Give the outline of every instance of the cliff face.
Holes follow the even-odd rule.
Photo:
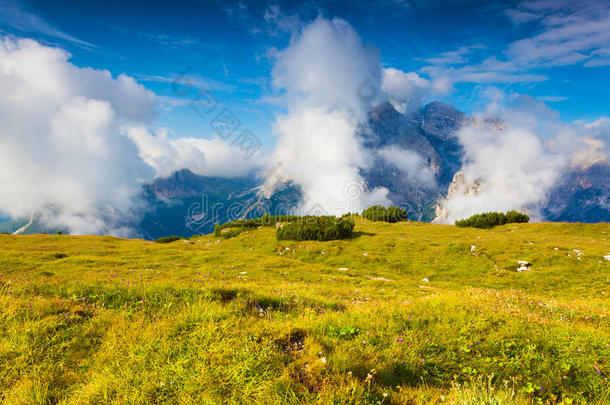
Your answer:
[[[396,111],[390,103],[381,104],[370,112],[367,128],[362,131],[365,148],[374,151],[375,159],[371,167],[362,171],[362,175],[370,188],[385,187],[390,190],[389,197],[394,203],[407,209],[410,217],[417,220],[428,221],[434,219],[434,208],[437,200],[445,194],[455,174],[461,167],[463,150],[455,134],[466,120],[465,115],[450,105],[434,102],[409,115],[404,115]],[[379,152],[388,148],[397,148],[401,151],[408,151],[411,157],[421,157],[421,167],[414,167],[415,171],[430,170],[434,178],[432,182],[419,181],[417,176],[409,175],[383,157]]]
[[[583,222],[587,223],[604,222],[610,222],[610,164],[606,162],[597,162],[589,166],[580,166],[572,167],[553,188],[549,194],[549,199],[542,212],[546,220],[551,221]]]

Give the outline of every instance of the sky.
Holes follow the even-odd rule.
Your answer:
[[[490,85],[530,95],[549,104],[565,120],[593,120],[610,113],[610,31],[610,4],[604,1],[588,1],[571,7],[569,2],[540,0],[523,2],[509,1],[403,1],[397,0],[360,2],[332,1],[283,2],[213,1],[174,2],[72,1],[35,1],[1,0],[0,29],[15,36],[31,38],[67,50],[72,56],[70,61],[77,66],[109,70],[114,77],[125,72],[161,97],[158,126],[168,128],[181,136],[208,137],[215,136],[208,123],[192,111],[188,101],[197,94],[177,94],[171,81],[185,73],[196,87],[210,90],[216,98],[229,108],[242,124],[263,141],[264,147],[270,149],[275,141],[270,124],[281,106],[275,105],[270,75],[275,51],[287,46],[293,33],[318,16],[342,18],[349,23],[366,43],[380,50],[381,64],[429,78],[446,77],[452,87],[451,91],[430,97],[451,103],[467,113],[473,110],[480,88]]]
[[[406,149],[368,150],[358,134],[371,108],[386,99],[405,115],[434,100],[452,104],[476,119],[456,133],[465,150],[464,177],[487,185],[479,195],[454,196],[448,203],[447,222],[483,210],[518,209],[542,203],[567,167],[607,160],[610,153],[610,2],[598,0],[575,2],[556,0],[502,1],[428,1],[406,0],[271,2],[229,1],[157,2],[0,0],[0,205],[0,217],[24,217],[35,211],[46,225],[64,227],[75,233],[131,234],[127,224],[144,211],[138,198],[141,185],[185,167],[201,175],[224,177],[259,175],[265,196],[289,179],[303,190],[302,213],[321,203],[329,213],[357,212],[373,204],[392,204],[386,187],[369,188],[360,173],[380,158],[404,175],[436,188],[433,170],[416,151]],[[504,131],[489,123],[504,122]]]

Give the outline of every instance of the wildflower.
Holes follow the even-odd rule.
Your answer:
[[[320,360],[322,363],[326,363],[326,361],[327,361],[325,357],[321,357]]]
[[[385,392],[384,391],[383,396],[384,398],[388,396],[389,395]]]
[[[362,345],[366,345],[367,343],[364,339],[362,342]]]

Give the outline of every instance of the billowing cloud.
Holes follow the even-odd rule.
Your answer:
[[[200,174],[226,176],[243,175],[258,163],[256,155],[244,161],[240,149],[216,139],[211,140],[169,137],[161,131],[155,134],[147,128],[155,122],[156,96],[127,75],[113,77],[108,71],[77,67],[69,62],[69,54],[59,49],[40,45],[36,41],[1,38],[0,43],[0,198],[0,211],[14,217],[28,216],[33,212],[49,227],[66,228],[74,234],[106,233],[128,235],[131,231],[126,225],[137,219],[142,207],[138,198],[142,183],[182,168],[190,168]]]
[[[396,145],[383,148],[378,151],[380,155],[385,161],[399,170],[401,174],[407,177],[410,182],[417,182],[429,188],[433,188],[436,186],[435,173],[422,156],[415,151],[402,148]]]
[[[279,137],[273,158],[283,179],[290,179],[300,186],[306,196],[302,208],[304,212],[320,207],[329,214],[339,214],[350,211],[358,211],[373,203],[388,203],[386,189],[368,190],[359,172],[359,168],[368,166],[368,157],[357,134],[357,127],[366,120],[366,113],[379,88],[380,68],[378,50],[364,46],[356,32],[346,21],[339,19],[328,20],[320,17],[303,28],[301,32],[292,38],[290,46],[279,52],[272,71],[273,85],[280,92],[287,107],[287,112],[277,118],[274,128]],[[277,184],[277,175],[266,180],[265,189],[268,194]]]
[[[134,199],[139,190],[140,179],[153,177],[153,171],[139,159],[137,148],[124,134],[124,127],[137,122],[146,122],[154,116],[155,96],[127,76],[112,77],[109,72],[75,67],[67,61],[69,55],[59,49],[42,46],[35,41],[2,39],[0,43],[0,160],[0,209],[15,217],[28,215],[36,211],[49,226],[65,227],[74,233],[125,233],[121,224],[133,216]]]
[[[559,120],[558,114],[543,103],[528,96],[516,94],[507,94],[493,87],[486,93],[489,97],[484,109],[475,115],[475,119],[458,131],[457,135],[465,150],[464,164],[446,199],[441,205],[436,222],[450,223],[477,213],[490,211],[527,210],[536,220],[541,220],[538,210],[550,197],[548,193],[569,166],[586,166],[607,160],[607,135],[603,119],[589,124],[580,122],[566,123]]]
[[[167,130],[163,130],[153,133],[144,127],[134,127],[127,130],[127,135],[138,147],[139,155],[147,164],[155,169],[157,176],[164,177],[169,175],[178,170],[187,168],[199,175],[229,178],[247,176],[265,165],[259,154],[254,154],[245,159],[243,151],[237,145],[232,145],[217,138],[210,139],[177,137],[170,137]]]
[[[406,113],[422,106],[431,96],[447,94],[452,88],[451,82],[448,79],[441,77],[431,80],[422,77],[414,72],[410,72],[406,73],[400,70],[393,68],[385,68],[382,72],[382,81],[381,88],[391,101],[397,110],[402,113]]]

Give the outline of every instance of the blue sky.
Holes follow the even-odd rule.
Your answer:
[[[364,43],[379,49],[383,66],[416,73],[425,78],[445,77],[450,81],[452,90],[429,97],[452,103],[468,113],[475,108],[477,95],[487,86],[494,86],[509,92],[528,94],[546,103],[566,121],[581,120],[591,121],[610,114],[610,7],[607,1],[585,1],[574,7],[568,2],[541,0],[521,2],[431,1],[368,1],[364,3],[341,1],[276,2],[221,1],[124,3],[117,1],[35,1],[1,0],[0,30],[11,35],[32,38],[42,43],[63,48],[72,54],[71,62],[78,66],[109,70],[115,76],[125,72],[157,94],[162,101],[156,126],[169,128],[179,136],[212,137],[209,121],[200,118],[189,106],[188,100],[197,94],[194,89],[187,95],[174,92],[171,80],[184,73],[196,88],[206,88],[250,130],[264,141],[265,148],[272,149],[271,123],[282,106],[272,103],[274,90],[270,85],[274,51],[285,48],[300,28],[320,15],[345,19],[358,32]]]

